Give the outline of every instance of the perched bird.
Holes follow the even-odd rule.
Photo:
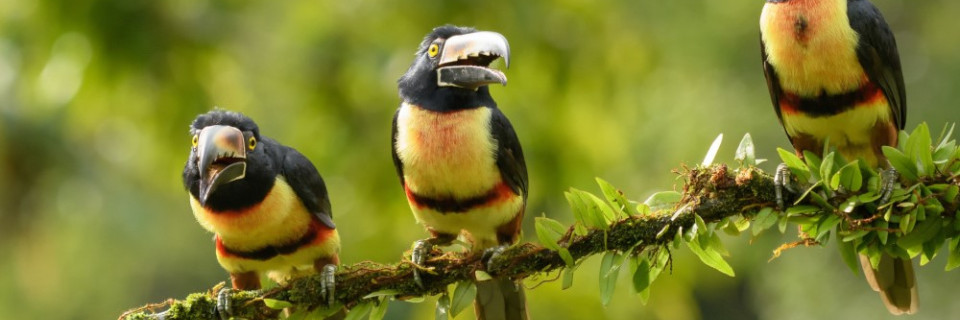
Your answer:
[[[328,297],[333,298],[333,273],[339,261],[340,239],[332,219],[331,206],[324,182],[316,169],[308,159],[297,151],[260,134],[259,128],[253,120],[239,113],[216,110],[198,116],[191,125],[192,147],[183,172],[183,182],[189,193],[192,210],[198,222],[206,229],[215,233],[216,253],[219,263],[230,275],[233,288],[243,290],[260,289],[260,273],[266,273],[279,283],[291,276],[317,271],[324,275]]]
[[[501,34],[448,25],[436,28],[424,39],[410,68],[398,81],[399,92],[402,102],[393,119],[392,131],[393,161],[410,206],[417,221],[425,226],[434,238],[419,241],[413,251],[413,261],[421,265],[432,246],[448,244],[462,234],[472,245],[473,252],[494,252],[518,241],[528,192],[528,177],[521,146],[510,122],[498,108],[489,91],[488,85],[495,83],[506,84],[506,76],[500,71],[488,66],[500,57],[509,66],[509,43]],[[478,319],[526,319],[525,300],[521,287],[510,278],[479,282],[475,308]],[[420,282],[419,273],[414,274]]]
[[[879,10],[867,0],[767,0],[760,18],[762,56],[764,71],[775,111],[798,155],[808,151],[821,156],[825,140],[847,159],[861,159],[871,166],[891,167],[880,150],[882,146],[897,146],[898,133],[905,125],[906,99],[900,61],[894,37]],[[911,260],[884,254],[875,270],[866,256],[861,255],[861,266],[871,287],[878,292],[890,312],[894,314],[911,314],[917,311],[918,301],[916,282]],[[895,171],[890,168],[883,176],[885,193],[890,191],[896,179]]]

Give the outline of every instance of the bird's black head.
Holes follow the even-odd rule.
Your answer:
[[[220,110],[215,110],[198,116],[191,124],[192,147],[183,174],[183,179],[186,189],[204,206],[218,211],[243,209],[260,202],[272,188],[277,174],[275,165],[269,155],[270,141],[262,141],[258,127],[253,120],[239,113]]]
[[[506,84],[506,78],[503,72],[488,67],[492,62],[502,57],[506,67],[509,67],[510,48],[506,38],[497,32],[480,31],[470,28],[447,25],[436,28],[426,36],[416,53],[416,57],[408,71],[399,79],[398,84],[400,96],[406,102],[432,110],[443,111],[483,106],[495,106],[487,86],[492,83]]]

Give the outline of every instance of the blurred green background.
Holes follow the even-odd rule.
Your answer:
[[[186,127],[195,116],[216,106],[245,113],[258,121],[263,133],[298,149],[314,162],[328,184],[343,242],[342,261],[397,261],[412,241],[427,236],[411,217],[389,156],[390,121],[398,102],[395,80],[406,70],[421,39],[433,26],[451,23],[501,32],[511,41],[513,58],[509,85],[491,91],[518,131],[530,169],[531,191],[525,226],[526,239],[534,239],[533,217],[542,213],[566,223],[573,222],[562,193],[570,186],[596,192],[594,177],[604,177],[636,200],[680,184],[670,169],[699,162],[717,133],[727,136],[719,161],[731,161],[736,143],[745,132],[753,133],[760,157],[773,159],[765,167],[775,166],[775,148],[789,145],[775,118],[761,72],[758,45],[758,17],[764,1],[360,1],[63,0],[59,1],[0,0],[0,319],[113,319],[126,309],[207,289],[228,277],[215,260],[212,236],[195,223],[179,176],[191,143]],[[623,274],[613,302],[601,307],[597,282],[599,257],[592,258],[579,270],[573,288],[562,292],[558,281],[529,290],[530,313],[537,319],[874,319],[891,317],[860,275],[849,272],[834,248],[796,249],[769,263],[772,248],[795,237],[771,232],[756,239],[725,238],[737,276],[731,279],[699,263],[686,249],[676,253],[672,274],[664,274],[654,285],[649,304],[641,305]],[[959,1],[874,0],[894,29],[900,48],[909,99],[908,128],[926,120],[936,132],[947,122],[958,121],[960,93]],[[953,294],[960,272],[944,273],[944,256],[918,271],[922,306],[916,319],[946,319],[960,313]],[[435,299],[418,304],[392,303],[389,319],[431,319]]]

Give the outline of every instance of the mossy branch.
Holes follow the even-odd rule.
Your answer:
[[[573,235],[571,231],[561,241],[560,245],[568,249],[575,260],[612,250],[623,251],[640,250],[647,246],[660,245],[672,240],[672,236],[657,236],[666,234],[673,235],[681,227],[688,229],[695,224],[695,214],[709,222],[715,222],[731,216],[754,211],[755,208],[772,205],[775,200],[773,178],[755,167],[734,172],[723,165],[714,165],[706,168],[686,171],[682,199],[673,210],[663,210],[647,215],[629,217],[613,223],[607,231],[593,230],[584,235]],[[446,291],[448,285],[467,280],[473,280],[476,271],[482,270],[494,276],[518,279],[563,268],[567,265],[558,253],[533,243],[522,243],[508,249],[492,260],[485,270],[479,256],[448,252],[429,260],[425,266],[430,271],[424,272],[422,289],[413,281],[412,270],[416,267],[408,261],[391,264],[364,262],[342,266],[336,275],[336,302],[351,307],[373,293],[384,292],[401,298],[437,294]],[[294,280],[285,285],[259,293],[243,292],[230,296],[234,316],[245,318],[277,318],[279,312],[264,305],[263,299],[274,299],[289,302],[298,308],[312,309],[320,306],[320,277],[312,276]],[[135,309],[123,315],[121,319],[219,319],[216,309],[216,289],[209,292],[192,294],[183,300],[172,300]],[[166,307],[164,312],[153,313]]]
[[[373,300],[382,304],[384,297],[408,298],[445,293],[449,285],[480,278],[478,274],[517,279],[573,266],[578,260],[603,252],[607,275],[614,274],[626,255],[637,259],[637,272],[649,272],[649,276],[635,276],[634,289],[642,294],[669,261],[668,243],[677,246],[682,240],[706,264],[732,277],[733,271],[721,257],[722,245],[714,231],[721,229],[736,234],[752,226],[754,235],[778,223],[782,233],[789,222],[800,227],[802,241],[781,248],[804,244],[822,244],[833,235],[844,260],[852,269],[857,269],[857,254],[866,255],[874,265],[884,253],[907,259],[919,257],[922,266],[935,257],[944,243],[950,243],[947,270],[960,267],[960,178],[960,149],[950,137],[954,127],[945,128],[939,139],[933,141],[926,125],[922,124],[910,134],[901,134],[902,148],[883,147],[883,154],[900,175],[903,187],[892,192],[891,202],[882,203],[881,177],[875,170],[856,160],[849,162],[829,151],[823,158],[807,151],[802,159],[790,151],[778,150],[786,166],[805,189],[797,202],[782,212],[775,211],[776,190],[772,176],[754,167],[758,161],[753,153],[753,141],[747,134],[738,147],[736,159],[745,166],[734,171],[721,164],[679,171],[684,181],[681,192],[660,192],[637,208],[617,190],[603,181],[598,181],[607,202],[589,193],[573,189],[566,195],[578,222],[568,228],[553,220],[537,217],[537,236],[543,244],[525,243],[510,247],[484,266],[479,256],[464,253],[436,251],[423,267],[423,288],[414,282],[413,270],[418,267],[407,261],[391,264],[364,262],[341,267],[336,276],[336,304],[370,312]],[[293,280],[287,284],[261,292],[238,292],[229,296],[233,317],[256,319],[276,319],[285,306],[299,310],[336,310],[340,308],[322,308],[320,276],[312,276]],[[215,305],[218,286],[208,292],[191,294],[184,300],[171,300],[127,311],[120,319],[220,319]],[[706,162],[712,161],[720,142],[719,137],[708,154]],[[607,299],[613,290],[602,290],[602,298]],[[600,285],[617,279],[610,275]]]

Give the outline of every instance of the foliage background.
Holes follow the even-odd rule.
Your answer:
[[[737,140],[745,131],[754,134],[759,156],[776,160],[775,147],[789,147],[772,110],[760,67],[757,22],[763,1],[388,1],[324,1],[90,0],[52,1],[0,0],[0,319],[109,319],[132,307],[206,289],[227,278],[214,258],[211,236],[194,221],[179,177],[190,142],[186,127],[195,115],[217,106],[243,112],[258,121],[264,133],[297,148],[314,162],[327,181],[343,241],[343,262],[396,261],[412,241],[427,236],[410,215],[389,158],[389,124],[398,102],[395,81],[407,69],[417,44],[432,27],[449,22],[502,32],[514,50],[509,86],[491,90],[518,131],[530,168],[531,192],[525,224],[526,239],[534,239],[532,218],[542,213],[561,221],[573,222],[561,193],[570,186],[595,191],[594,176],[604,177],[636,200],[679,183],[670,169],[698,162],[717,133],[727,134],[722,161],[730,161]],[[578,270],[573,289],[561,291],[556,281],[529,291],[530,312],[535,318],[760,319],[887,318],[887,313],[861,276],[850,273],[833,249],[797,249],[768,264],[771,249],[794,236],[769,232],[757,239],[726,238],[737,277],[731,279],[703,265],[684,249],[675,256],[673,272],[657,280],[648,306],[641,305],[624,278],[610,306],[601,307],[597,285],[597,257]],[[874,0],[897,34],[909,98],[908,128],[926,120],[934,130],[959,119],[960,43],[956,39],[960,1]],[[960,312],[951,292],[960,274],[943,272],[944,257],[919,270],[921,306],[917,319],[944,319]],[[419,304],[391,303],[388,319],[432,318],[433,299]]]

